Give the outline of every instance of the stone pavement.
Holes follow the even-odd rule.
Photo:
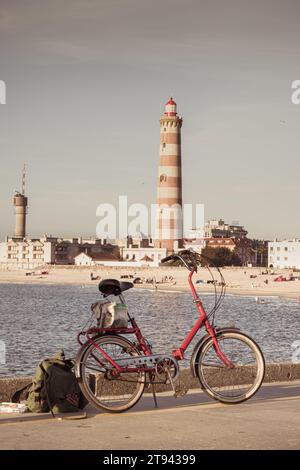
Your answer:
[[[127,449],[300,449],[300,381],[293,381],[264,385],[254,398],[239,405],[224,405],[209,399],[203,392],[192,390],[185,398],[175,399],[169,393],[159,394],[159,408],[154,410],[152,397],[148,394],[131,411],[121,414],[111,414],[98,412],[92,408],[87,408],[87,419],[54,420],[50,415],[25,414],[20,416],[0,415],[0,449],[102,449],[106,450]]]

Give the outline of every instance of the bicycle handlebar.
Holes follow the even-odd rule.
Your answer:
[[[195,255],[197,254],[189,250],[184,250],[182,251],[166,257],[161,260],[162,263],[173,260],[177,260],[181,261],[184,266],[190,271],[197,269],[197,264]],[[188,256],[186,255],[190,256],[188,260],[184,259],[184,256]]]
[[[168,256],[162,259],[161,262],[164,263],[173,259],[174,259],[174,255],[169,255],[171,256]]]

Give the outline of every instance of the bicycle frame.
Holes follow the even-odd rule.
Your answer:
[[[231,363],[222,352],[219,346],[215,332],[214,328],[211,325],[207,316],[201,300],[198,295],[192,280],[192,275],[198,270],[195,268],[193,268],[188,276],[188,280],[196,306],[200,316],[193,327],[191,331],[190,331],[181,345],[177,350],[173,351],[173,355],[177,360],[184,359],[184,353],[187,348],[197,333],[202,327],[204,325],[208,334],[212,337],[217,355],[220,359],[226,366],[233,367]]]
[[[94,346],[107,361],[116,369],[116,373],[121,372],[136,372],[140,371],[147,372],[153,372],[153,368],[149,369],[144,367],[137,368],[129,367],[131,368],[122,367],[118,364],[98,346],[91,336],[94,334],[120,334],[125,335],[134,334],[137,340],[137,348],[146,356],[152,355],[152,351],[144,337],[134,318],[133,318],[128,315],[132,328],[92,328],[84,332],[80,332],[77,337],[79,343],[83,345],[80,336],[85,335],[89,343],[93,344]],[[207,332],[213,340],[216,354],[226,367],[235,368],[220,349],[215,331],[211,325],[201,301],[198,295],[192,280],[193,275],[197,270],[197,268],[192,268],[188,277],[188,282],[192,292],[193,298],[200,316],[178,349],[172,351],[173,356],[176,360],[180,360],[184,359],[184,353],[197,333],[204,325]],[[123,294],[120,294],[119,297],[122,303],[126,303]],[[101,361],[97,358],[98,361],[101,365]]]

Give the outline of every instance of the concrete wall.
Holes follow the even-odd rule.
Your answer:
[[[280,382],[287,382],[296,380],[300,380],[300,364],[283,363],[266,364],[266,372],[264,381],[265,383]],[[31,382],[31,377],[4,377],[0,379],[0,402],[9,401],[13,392]],[[181,381],[189,388],[199,388],[199,381],[191,375],[190,369],[182,369],[180,377]],[[156,385],[158,391],[170,390],[170,385]],[[149,389],[149,393],[151,393],[151,389]]]

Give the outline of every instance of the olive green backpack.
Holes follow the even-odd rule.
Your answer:
[[[83,396],[78,384],[76,377],[72,370],[74,364],[72,360],[66,360],[62,349],[58,354],[51,358],[46,359],[39,364],[36,370],[32,383],[27,386],[27,394],[26,405],[31,412],[40,413],[44,412],[59,413],[64,413],[78,411],[86,406],[87,402]],[[16,395],[24,389],[22,389],[13,396],[16,401]]]

